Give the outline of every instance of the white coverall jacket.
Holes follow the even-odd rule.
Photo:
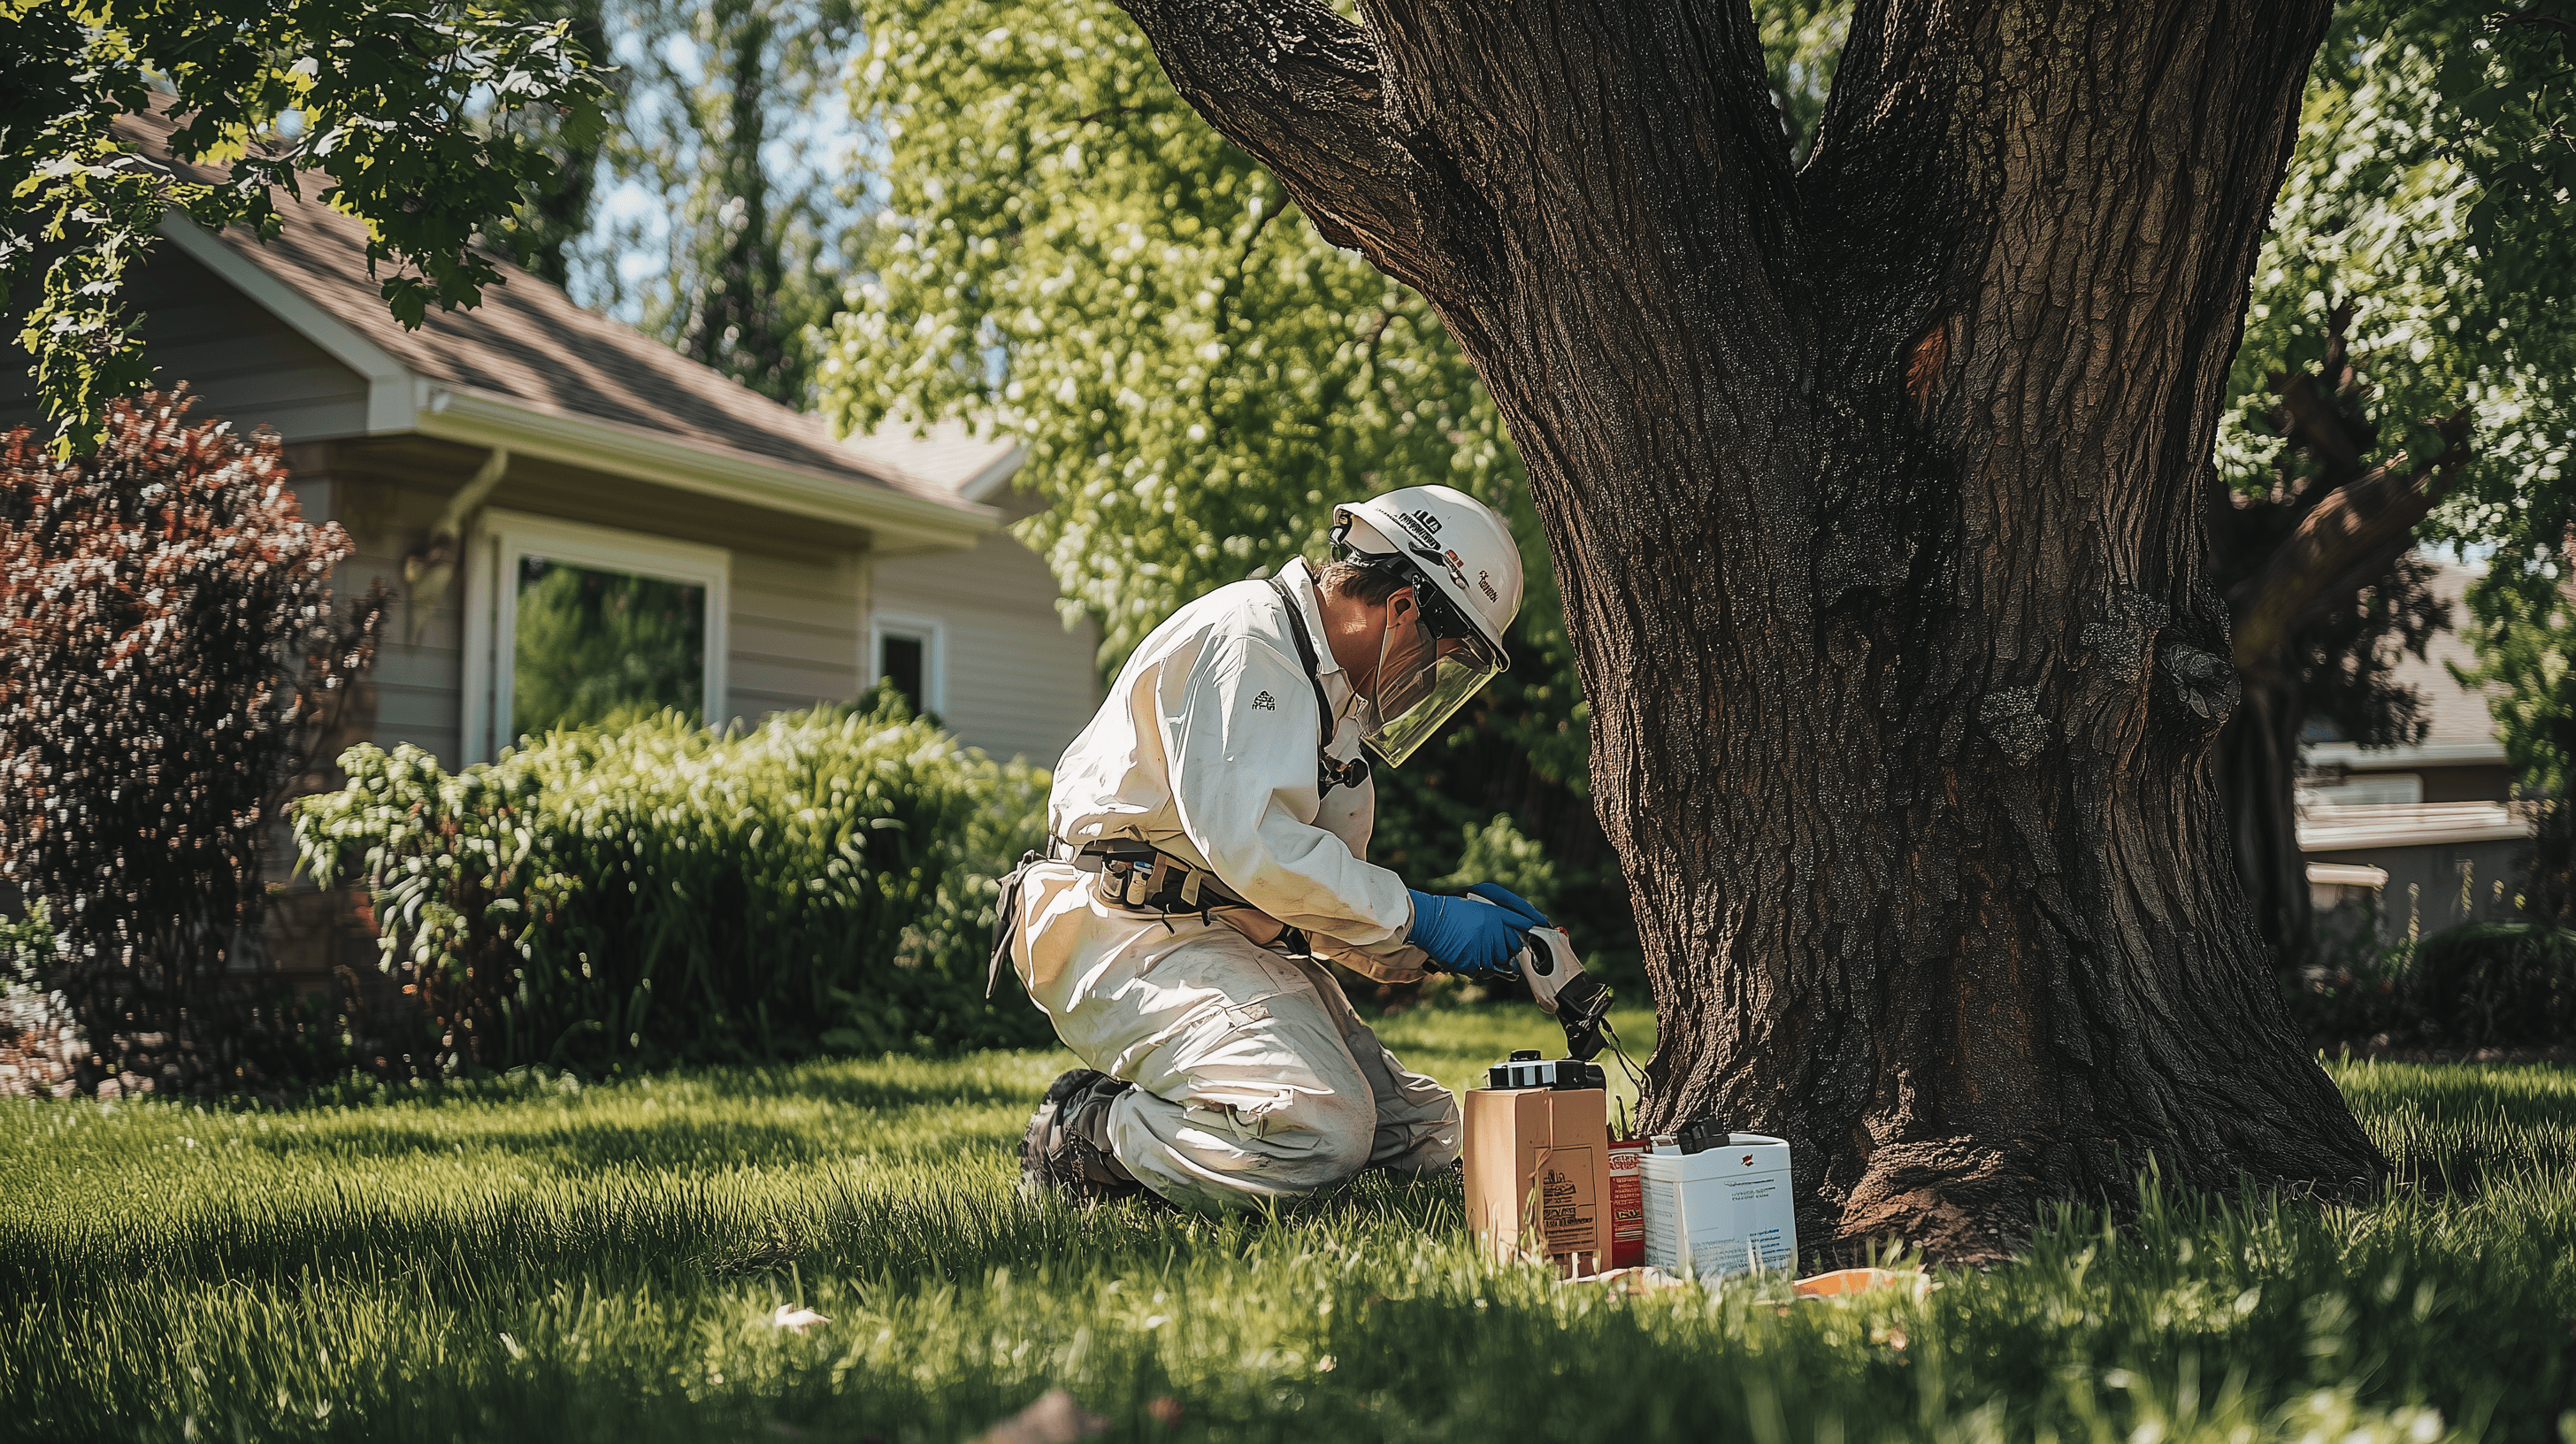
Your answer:
[[[1449,1163],[1461,1146],[1457,1101],[1434,1080],[1405,1070],[1356,1016],[1328,968],[1257,945],[1284,925],[1305,932],[1315,949],[1384,979],[1420,977],[1423,954],[1405,943],[1412,903],[1401,878],[1364,860],[1375,796],[1368,781],[1319,796],[1317,701],[1278,593],[1263,580],[1228,585],[1184,607],[1145,639],[1055,771],[1049,813],[1058,858],[1087,842],[1132,837],[1213,873],[1255,909],[1163,915],[1119,909],[1101,900],[1096,875],[1059,860],[1027,869],[1009,942],[1011,964],[1064,1043],[1091,1067],[1136,1085],[1111,1106],[1108,1137],[1119,1161],[1157,1194],[1178,1203],[1224,1207],[1331,1186],[1373,1165],[1415,1172]],[[1359,755],[1355,693],[1329,651],[1312,571],[1298,561],[1280,577],[1303,614],[1336,730],[1329,751],[1339,761]]]

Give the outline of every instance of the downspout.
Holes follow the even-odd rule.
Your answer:
[[[454,495],[422,543],[405,556],[402,569],[406,588],[406,641],[416,646],[428,612],[433,614],[452,582],[461,556],[461,537],[467,521],[505,476],[511,455],[506,448],[494,447],[473,477]]]

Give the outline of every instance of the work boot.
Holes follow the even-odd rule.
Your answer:
[[[1095,1070],[1083,1069],[1063,1074],[1050,1086],[1032,1117],[1020,1149],[1023,1195],[1034,1198],[1052,1190],[1077,1203],[1111,1202],[1138,1196],[1155,1197],[1114,1157],[1107,1140],[1107,1111],[1116,1098],[1135,1085],[1115,1080]]]

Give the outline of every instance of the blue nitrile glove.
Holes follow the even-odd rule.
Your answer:
[[[1467,899],[1410,891],[1415,913],[1407,941],[1420,948],[1439,966],[1466,976],[1509,977],[1517,975],[1513,959],[1526,945],[1523,935],[1528,925],[1516,911]]]
[[[1492,882],[1484,882],[1468,886],[1467,892],[1518,915],[1522,918],[1524,928],[1550,926],[1548,918],[1532,904],[1507,888]]]

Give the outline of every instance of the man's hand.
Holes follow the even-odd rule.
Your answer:
[[[1526,914],[1498,903],[1490,905],[1483,901],[1410,891],[1415,913],[1407,940],[1424,951],[1440,967],[1469,977],[1506,978],[1517,975],[1513,959],[1526,945],[1523,934],[1532,924]]]
[[[1520,916],[1524,927],[1544,927],[1550,925],[1546,916],[1532,904],[1498,883],[1484,882],[1468,886],[1466,892]]]

